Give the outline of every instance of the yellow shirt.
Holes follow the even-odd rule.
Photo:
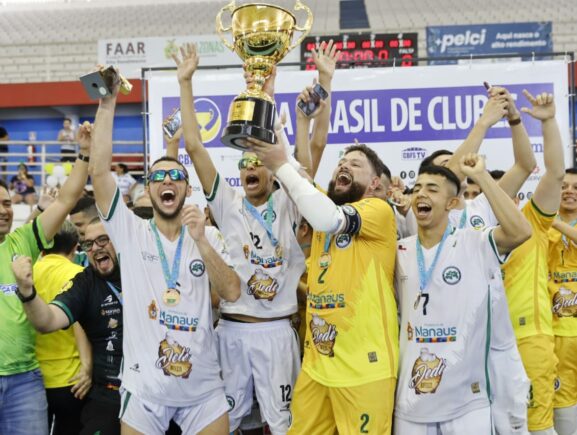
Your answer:
[[[77,373],[80,367],[80,361],[73,330],[69,329],[46,334],[36,334],[36,354],[44,380],[45,388],[58,388],[73,385],[69,380]],[[35,264],[33,270],[34,284],[38,294],[45,302],[49,303],[59,294],[75,275],[84,269],[80,266],[75,264],[62,255],[50,254],[44,257]]]
[[[321,268],[320,263],[324,258],[326,234],[314,231],[312,242],[308,280],[309,291],[306,316],[307,328],[304,349],[303,370],[313,379],[323,385],[331,387],[350,387],[388,378],[396,378],[398,365],[398,337],[397,308],[394,294],[393,281],[396,251],[396,224],[392,208],[385,202],[376,198],[367,198],[343,207],[346,214],[358,213],[361,223],[360,230],[354,235],[342,234],[331,237],[329,249],[330,263],[326,269]]]
[[[577,336],[577,245],[573,242],[566,238],[564,239],[559,231],[552,229],[549,232],[549,266],[550,278],[548,287],[550,298],[552,302],[553,324],[553,328],[555,336],[568,336],[573,337]]]
[[[517,340],[522,338],[539,334],[553,335],[551,309],[551,305],[547,289],[548,270],[547,266],[548,232],[555,216],[546,214],[540,211],[531,199],[523,208],[522,212],[532,226],[532,237],[514,250],[502,268],[510,315]]]

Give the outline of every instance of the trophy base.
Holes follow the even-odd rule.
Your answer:
[[[231,105],[229,113],[229,122],[223,131],[221,138],[222,143],[229,147],[243,151],[248,150],[248,146],[244,143],[249,136],[259,140],[272,144],[276,142],[276,137],[274,133],[274,121],[276,113],[274,104],[259,98],[242,96],[234,99]]]

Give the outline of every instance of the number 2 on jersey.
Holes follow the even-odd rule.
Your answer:
[[[360,433],[369,433],[367,426],[368,426],[369,420],[369,415],[365,413],[360,416],[361,422]]]

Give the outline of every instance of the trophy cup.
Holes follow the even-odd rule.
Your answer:
[[[233,100],[229,109],[228,124],[223,131],[221,139],[226,146],[245,151],[248,147],[244,144],[246,137],[253,137],[272,144],[276,142],[273,125],[276,112],[273,99],[262,90],[265,81],[271,73],[273,67],[291,50],[301,43],[312,27],[313,17],[309,8],[297,0],[294,9],[307,12],[307,18],[303,27],[296,26],[296,17],[286,9],[273,5],[259,3],[236,6],[233,0],[220,10],[216,18],[216,29],[224,45],[237,54],[243,61],[248,72],[252,74],[254,81],[250,86]],[[231,13],[231,25],[225,28],[222,23],[222,14],[226,11]],[[302,33],[298,39],[291,45],[294,30]],[[228,41],[224,35],[232,30],[233,45]]]

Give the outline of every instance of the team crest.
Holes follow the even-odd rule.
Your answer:
[[[470,223],[473,228],[479,230],[479,229],[483,229],[485,227],[485,223],[481,216],[476,215],[472,215],[470,219]]]
[[[200,277],[204,274],[205,270],[205,265],[203,261],[199,259],[194,259],[196,260],[192,260],[189,266],[189,269],[192,275],[196,277]]]
[[[443,271],[442,275],[444,282],[450,285],[455,285],[460,282],[461,278],[461,274],[460,270],[456,267],[452,266],[446,267]]]
[[[425,394],[434,394],[436,391],[442,379],[443,374],[446,367],[446,360],[438,357],[434,353],[430,353],[427,348],[421,348],[420,355],[414,363],[409,387],[415,390],[416,395]]]
[[[564,287],[560,287],[557,293],[554,294],[553,300],[552,313],[558,317],[577,317],[577,293],[574,292]]]
[[[347,234],[340,234],[335,238],[335,243],[338,248],[343,249],[349,246],[352,240],[352,239],[351,235]]]
[[[248,283],[247,293],[256,299],[272,301],[278,292],[279,286],[278,282],[273,278],[265,273],[264,273],[262,269],[257,269],[251,278],[249,279]]]
[[[561,387],[561,381],[559,377],[556,377],[554,383],[554,389],[557,393]]]
[[[338,333],[335,325],[327,322],[322,318],[315,314],[313,315],[309,325],[311,331],[312,339],[319,353],[326,356],[334,357],[334,348],[336,337]]]
[[[247,258],[248,260],[249,256],[250,250],[248,245],[243,245],[243,252],[246,260]]]
[[[226,395],[226,399],[229,406],[229,412],[233,410],[235,406],[235,401],[233,397],[228,395]]]
[[[156,305],[156,303],[154,300],[149,304],[148,309],[148,315],[151,320],[156,320],[156,319],[158,315],[158,309]]]
[[[268,209],[266,209],[261,212],[262,219],[263,218],[266,222],[268,219]],[[277,217],[276,213],[273,209],[272,211],[272,215],[271,222],[275,222]]]
[[[357,214],[357,212],[355,208],[353,206],[349,205],[343,205],[341,208],[342,210],[345,214],[353,216],[353,215]]]
[[[190,349],[182,346],[167,334],[164,340],[161,341],[159,345],[158,356],[156,363],[156,367],[163,370],[165,376],[173,376],[187,379],[192,369],[191,356]]]
[[[408,341],[412,341],[413,337],[414,331],[410,323],[411,322],[408,322],[407,327],[407,339]]]

